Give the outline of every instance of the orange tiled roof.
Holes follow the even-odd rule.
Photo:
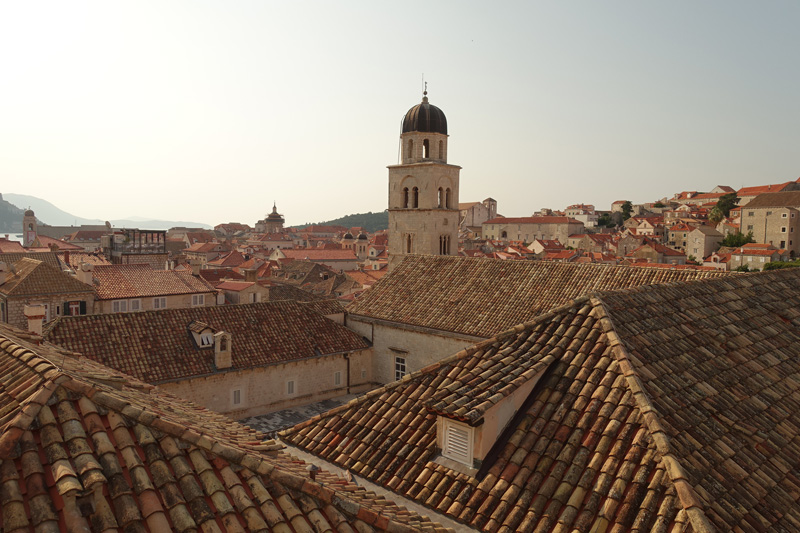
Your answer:
[[[325,261],[338,260],[347,261],[349,260],[356,261],[357,258],[352,250],[338,249],[334,250],[324,249],[282,249],[281,252],[285,255],[287,259],[291,259],[300,260],[307,259],[311,261]]]
[[[583,223],[573,218],[564,216],[540,216],[538,217],[511,217],[507,218],[503,217],[494,218],[483,223],[484,225],[489,224],[581,224],[582,226]]]
[[[0,292],[10,297],[36,296],[62,294],[69,294],[92,293],[94,288],[79,281],[73,277],[50,265],[41,261],[25,257],[13,264],[6,282],[0,285]]]
[[[84,250],[82,247],[68,242],[42,235],[38,235],[32,244],[31,242],[31,247],[50,248],[55,247],[58,251],[69,250],[76,250],[80,251]]]
[[[282,439],[474,528],[491,532],[532,531],[668,531],[723,531],[795,531],[800,508],[796,495],[800,464],[800,408],[800,269],[651,286],[587,296],[506,331],[413,374],[282,433]],[[457,471],[439,461],[436,440],[437,414],[477,426],[492,407],[533,379],[539,379],[476,473]]]
[[[124,298],[134,298],[181,294],[192,294],[213,292],[214,288],[202,278],[185,271],[169,271],[155,270],[146,264],[130,264],[128,265],[100,265],[95,267],[93,276],[97,283],[96,292],[98,300],[110,300]]]
[[[25,251],[20,242],[15,241],[11,241],[0,237],[0,253],[24,253]]]
[[[588,292],[650,284],[683,281],[720,273],[680,272],[670,269],[645,269],[597,264],[575,264],[534,261],[503,261],[480,258],[409,255],[390,273],[347,308],[350,314],[481,337],[487,337]],[[487,305],[487,298],[491,298],[492,305]]]
[[[66,252],[62,251],[56,252],[60,260],[73,269],[79,268],[82,263],[88,263],[96,266],[99,265],[110,265],[111,263],[102,253],[96,252],[70,251]],[[69,261],[65,261],[68,253]]]
[[[237,281],[230,281],[229,280],[218,282],[215,286],[216,289],[232,291],[237,292],[250,288],[256,284],[255,282]]]
[[[738,197],[754,196],[767,193],[781,192],[788,186],[795,182],[786,182],[786,183],[757,186],[745,187],[740,188],[737,192]]]
[[[214,260],[207,262],[212,267],[226,267],[230,268],[238,266],[245,262],[245,258],[239,251],[234,250],[222,255]]]
[[[312,525],[320,531],[443,531],[442,527],[325,471],[317,472],[315,481],[310,480],[306,464],[280,451],[283,447],[254,430],[87,359],[79,359],[48,346],[32,346],[20,331],[0,326],[0,411],[0,472],[3,494],[0,518],[4,531],[127,531],[131,532],[202,531],[312,531]]]
[[[745,209],[760,207],[796,207],[800,206],[800,191],[788,191],[784,192],[773,192],[760,194],[755,198],[746,204]]]
[[[200,307],[154,311],[73,317],[79,320],[58,319],[48,326],[46,338],[51,342],[81,353],[119,370],[151,383],[215,374],[214,354],[197,348],[186,330],[192,321],[203,321],[217,331],[224,331],[232,335],[232,366],[229,370],[234,371],[329,354],[359,350],[369,347],[361,336],[338,324],[322,317],[295,302],[286,301],[243,305]]]

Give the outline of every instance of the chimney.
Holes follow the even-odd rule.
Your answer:
[[[6,282],[9,270],[7,264],[4,262],[0,261],[0,285],[4,284]]]
[[[43,324],[45,317],[45,307],[39,303],[35,305],[24,305],[24,314],[28,322],[28,331],[42,337],[43,328]]]
[[[80,282],[90,285],[94,286],[92,272],[93,274],[94,265],[86,262],[83,262],[77,270],[77,277]]]
[[[65,266],[69,269],[71,267],[70,262],[70,254],[69,250],[65,250],[64,253],[64,262]]]
[[[245,277],[245,281],[250,282],[256,282],[257,280],[257,270],[255,269],[248,269],[244,271]]]
[[[229,368],[232,366],[231,349],[231,335],[223,331],[214,334],[214,342],[215,358],[214,363],[217,370]]]
[[[201,263],[199,260],[193,259],[189,261],[191,266],[193,276],[199,276],[200,274],[201,267]]]

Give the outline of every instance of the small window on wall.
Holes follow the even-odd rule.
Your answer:
[[[128,302],[125,300],[117,300],[112,302],[112,312],[116,313],[121,312],[127,312],[128,308]]]
[[[204,305],[204,294],[196,294],[192,295],[192,306],[200,306]]]
[[[157,297],[153,299],[153,309],[166,309],[167,305],[166,301],[166,297]]]
[[[403,378],[406,374],[406,358],[397,356],[395,358],[395,380],[399,380]]]
[[[236,389],[232,391],[232,404],[235,405],[240,405],[242,402],[242,393],[241,389]]]
[[[337,386],[341,386],[342,382],[342,372],[337,370],[334,374],[334,385]]]
[[[296,390],[295,384],[295,380],[288,380],[286,383],[286,391],[287,395],[294,395]]]
[[[130,305],[129,307],[131,312],[140,311],[141,309],[141,300],[137,299],[133,299],[135,300],[130,300]]]

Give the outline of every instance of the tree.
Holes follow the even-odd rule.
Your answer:
[[[753,269],[751,270],[748,265],[742,265],[738,267],[737,267],[733,270],[737,272],[754,272],[759,270],[757,269]]]
[[[729,234],[723,238],[724,239],[720,242],[720,246],[725,247],[740,247],[746,244],[755,242],[755,240],[752,231],[745,235],[740,232],[738,232],[734,234]]]
[[[800,260],[796,260],[794,261],[779,261],[767,263],[764,266],[764,271],[788,268],[795,268],[800,267]]]
[[[602,213],[598,219],[598,225],[601,226],[611,228],[617,226],[612,217],[609,213]]]
[[[662,208],[667,207],[661,201],[657,201],[657,202],[653,204],[653,207],[658,208]]]
[[[631,216],[631,215],[633,208],[631,201],[625,201],[622,205],[622,207],[623,221],[628,220]]]
[[[722,213],[724,217],[728,217],[731,210],[738,205],[739,199],[737,196],[736,192],[733,192],[722,195],[719,199],[715,207],[719,209]]]

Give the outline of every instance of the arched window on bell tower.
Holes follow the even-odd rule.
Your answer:
[[[404,208],[408,208],[409,206],[409,190],[406,186],[403,190],[403,198],[402,207]]]
[[[406,159],[410,159],[409,160],[413,158],[413,139],[409,139],[408,144],[408,148],[406,156]]]
[[[438,157],[440,160],[444,160],[445,159],[444,154],[444,144],[442,140],[439,141],[439,146]]]
[[[451,208],[451,189],[447,188],[445,192],[445,202],[444,204],[447,209]]]
[[[438,208],[443,208],[444,206],[444,199],[445,201],[443,188],[440,187],[438,190]]]
[[[407,234],[406,237],[405,241],[406,239],[405,253],[409,254],[412,253],[412,238],[411,234]]]
[[[423,158],[428,159],[426,158],[430,158],[430,151],[429,140],[424,138],[423,143]]]
[[[413,187],[412,193],[413,193],[412,203],[412,207],[414,208],[418,208],[419,206],[419,191],[418,187]]]

